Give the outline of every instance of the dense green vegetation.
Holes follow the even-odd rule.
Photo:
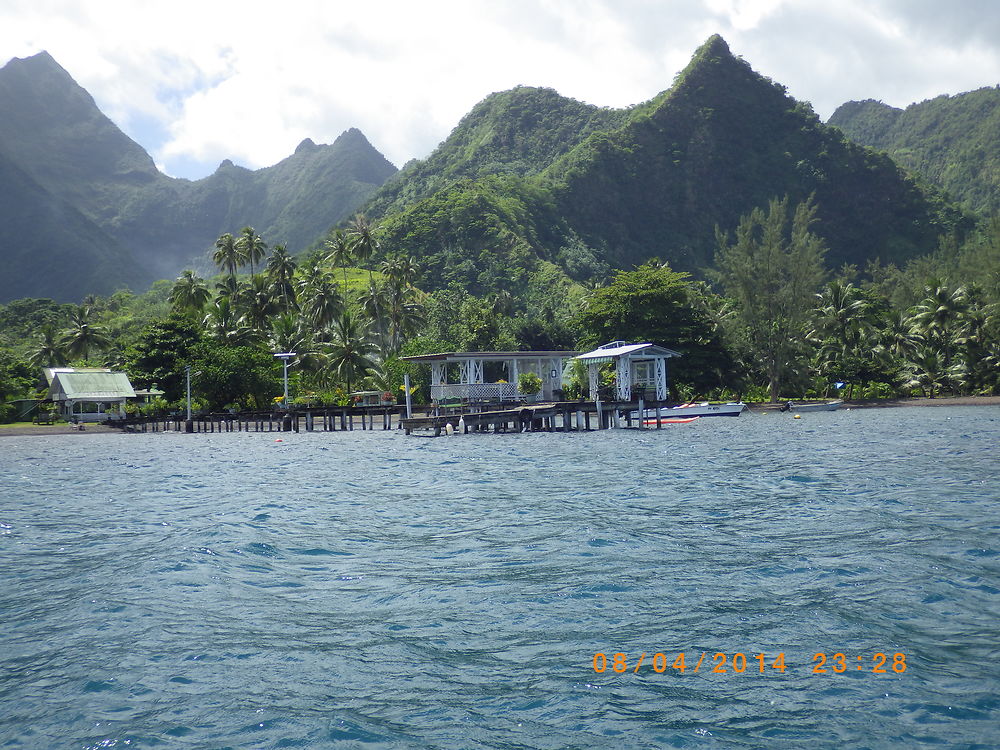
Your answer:
[[[837,129],[822,125],[808,106],[789,97],[782,86],[758,74],[716,35],[700,48],[669,90],[629,110],[602,109],[563,97],[549,89],[521,87],[491,95],[473,109],[429,158],[411,163],[387,182],[394,170],[355,129],[328,147],[304,141],[289,159],[254,173],[225,161],[213,176],[193,183],[160,175],[150,158],[97,110],[91,98],[47,54],[11,62],[0,71],[0,103],[9,114],[0,127],[0,197],[11,193],[11,220],[0,225],[0,249],[12,268],[7,296],[47,293],[62,301],[174,275],[186,265],[206,274],[208,250],[217,237],[250,223],[294,252],[319,249],[330,226],[344,222],[367,197],[366,214],[385,228],[380,261],[400,253],[420,261],[419,285],[428,292],[459,283],[476,294],[507,292],[519,299],[538,285],[535,274],[557,268],[577,284],[601,284],[613,273],[657,256],[677,269],[699,275],[715,256],[715,225],[733,232],[741,216],[779,194],[800,202],[814,194],[818,211],[815,232],[826,241],[829,265],[864,264],[873,257],[898,265],[933,250],[941,233],[967,234],[972,222],[929,188],[922,188],[885,156],[854,145]],[[85,271],[73,272],[78,258]]]
[[[802,347],[799,334],[812,310],[814,293],[824,277],[824,256],[826,249],[822,241],[812,230],[817,209],[811,202],[801,203],[795,208],[790,228],[788,224],[788,200],[771,200],[767,213],[758,208],[742,218],[731,244],[727,234],[718,232],[715,276],[727,296],[734,300],[737,320],[751,350],[758,357],[768,380],[770,401],[776,402]]]
[[[900,110],[873,100],[845,103],[831,116],[829,123],[838,127],[854,142],[886,152],[898,164],[945,190],[971,211],[984,215],[1000,214],[1000,87],[990,87],[954,96],[941,96]]]
[[[123,367],[140,387],[156,384],[167,393],[159,408],[181,408],[185,366],[191,366],[196,408],[266,408],[281,398],[281,369],[271,352],[293,351],[291,397],[295,402],[345,404],[352,389],[378,389],[398,396],[405,371],[426,386],[427,374],[400,361],[401,355],[447,351],[588,348],[609,340],[650,341],[682,352],[683,358],[671,362],[671,391],[677,399],[708,396],[771,399],[828,395],[841,382],[848,398],[942,394],[1000,394],[1000,219],[986,224],[963,245],[945,238],[938,250],[900,267],[871,262],[862,274],[851,265],[831,274],[822,263],[826,247],[812,229],[819,206],[776,198],[743,216],[734,235],[719,230],[712,287],[655,260],[616,274],[607,285],[586,290],[544,263],[533,274],[538,287],[519,298],[504,292],[476,296],[457,284],[426,294],[412,285],[419,272],[413,259],[401,256],[376,262],[384,235],[359,216],[345,232],[331,235],[324,251],[298,262],[279,246],[269,249],[254,275],[238,273],[249,264],[248,245],[265,242],[250,228],[240,234],[246,241],[219,239],[218,265],[224,272],[208,282],[189,271],[139,297],[126,292],[86,299],[78,306],[25,298],[0,307],[0,398],[29,396],[42,386],[39,367],[67,363]],[[570,377],[569,392],[582,392],[586,378]]]
[[[463,179],[502,175],[528,176],[539,173],[557,157],[565,153],[592,133],[615,129],[626,120],[626,111],[597,107],[563,97],[552,89],[521,86],[508,91],[492,94],[473,108],[458,124],[445,143],[425,160],[411,162],[379,189],[366,206],[366,213],[375,218],[399,212]]]

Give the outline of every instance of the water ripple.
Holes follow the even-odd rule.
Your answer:
[[[381,431],[274,436],[243,434],[3,438],[4,495],[0,512],[0,650],[0,746],[93,748],[162,746],[434,748],[992,746],[1000,745],[1000,655],[995,622],[1000,621],[1000,418],[992,408],[844,411],[791,420],[777,414],[695,422],[681,430],[462,436],[425,441]],[[629,671],[593,671],[596,652],[628,655]],[[815,673],[817,654],[844,654],[845,670]],[[906,672],[891,670],[896,653],[905,654]],[[671,665],[681,651],[688,656],[684,673]],[[879,652],[887,655],[885,674],[876,673]],[[727,672],[711,672],[718,652]],[[783,652],[785,670],[771,666]]]

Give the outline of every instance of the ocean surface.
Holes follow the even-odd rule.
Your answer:
[[[942,407],[844,411],[824,414],[747,414],[648,431],[408,437],[398,432],[86,435],[0,438],[0,748],[938,748],[1000,747],[1000,408]]]

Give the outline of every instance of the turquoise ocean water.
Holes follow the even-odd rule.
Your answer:
[[[623,430],[582,434],[473,435],[425,439],[390,433],[80,435],[0,438],[0,748],[522,748],[998,747],[1000,736],[1000,409],[944,407],[709,419],[656,431]],[[607,669],[594,672],[596,653],[606,654]]]

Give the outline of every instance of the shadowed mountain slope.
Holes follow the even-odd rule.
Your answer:
[[[27,282],[22,294],[72,300],[89,293],[107,293],[124,284],[139,289],[160,278],[173,276],[198,258],[204,266],[206,254],[220,234],[251,225],[270,243],[285,243],[292,252],[301,250],[331,225],[347,217],[397,170],[355,129],[348,130],[329,146],[303,141],[293,155],[271,167],[252,172],[225,161],[212,176],[195,182],[172,178],[160,173],[147,153],[101,113],[92,99],[47,52],[29,58],[12,60],[0,70],[0,153],[8,163],[0,178],[0,201],[20,206],[20,217],[55,217],[74,212],[92,225],[88,231],[72,231],[25,220],[3,233],[0,256],[10,274]],[[55,274],[37,276],[23,264],[25,257],[46,268],[57,258],[78,258],[81,268],[109,254],[117,258],[118,272],[98,274],[95,285],[89,272],[68,279]],[[26,189],[25,177],[38,189]]]

